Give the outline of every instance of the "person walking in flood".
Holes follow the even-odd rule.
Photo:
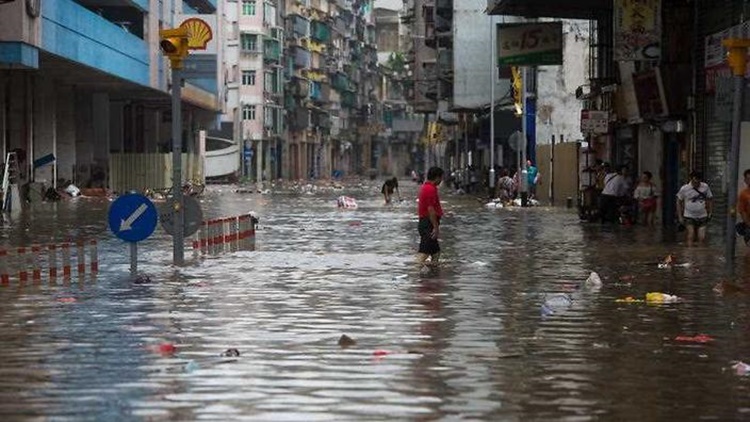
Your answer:
[[[644,171],[638,184],[634,192],[634,199],[638,201],[639,211],[640,215],[643,219],[643,224],[647,226],[654,226],[658,195],[656,188],[652,180],[653,176],[651,172],[647,171]]]
[[[742,236],[747,246],[750,246],[750,169],[746,169],[743,174],[744,180],[746,187],[739,193],[737,201],[736,211],[741,221],[736,224],[736,231],[738,235]]]
[[[433,266],[438,264],[440,254],[439,237],[439,232],[440,222],[443,212],[440,202],[438,192],[438,188],[443,179],[443,170],[439,167],[433,167],[428,170],[426,182],[421,186],[418,199],[418,230],[420,237],[420,241],[418,255],[418,262],[426,265],[428,257]]]
[[[398,180],[397,177],[393,177],[392,179],[386,180],[381,189],[381,193],[383,194],[386,204],[391,204],[394,192],[395,191],[398,195],[399,202],[401,199],[400,192],[398,184]]]
[[[537,186],[540,179],[540,175],[537,167],[532,164],[534,163],[530,160],[527,160],[527,177],[528,187],[529,199],[535,199],[537,192]]]
[[[693,170],[690,175],[690,182],[686,184],[678,191],[677,198],[677,210],[679,223],[686,227],[687,237],[687,243],[690,247],[696,240],[700,243],[705,241],[706,227],[712,216],[713,196],[710,187],[706,183],[702,181],[703,177],[702,173]]]

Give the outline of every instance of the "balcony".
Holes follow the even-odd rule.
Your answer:
[[[331,84],[333,88],[341,93],[346,92],[344,91],[349,91],[351,87],[351,83],[348,77],[344,73],[337,72],[336,74],[332,75],[331,80]]]
[[[88,66],[109,74],[146,86],[150,85],[149,69],[150,63],[147,43],[142,39],[123,30],[122,28],[71,0],[59,0],[52,2],[46,2],[42,10],[42,48],[56,55]]]
[[[264,61],[268,63],[279,63],[281,59],[281,44],[279,40],[271,38],[265,38],[263,43],[264,49]]]
[[[310,86],[309,82],[303,79],[294,77],[288,87],[288,92],[295,98],[307,98],[310,94]]]
[[[436,7],[435,12],[437,15],[447,19],[451,19],[453,15],[453,0],[436,0]]]
[[[305,107],[295,107],[292,112],[288,114],[289,122],[288,120],[289,127],[293,130],[298,130],[307,129],[310,125],[310,114],[309,110]]]
[[[310,36],[312,39],[322,43],[326,43],[330,41],[331,37],[331,33],[330,29],[326,23],[319,21],[312,21],[310,25]]]
[[[300,47],[296,46],[290,49],[291,54],[295,68],[309,68],[311,63],[311,59],[310,52]]]
[[[288,34],[293,37],[300,38],[308,37],[310,30],[310,22],[305,18],[299,15],[293,14],[288,16],[287,23],[287,27],[286,29]]]
[[[438,33],[450,32],[452,27],[452,20],[448,19],[438,16],[435,21],[435,31]]]
[[[353,109],[358,108],[358,104],[357,97],[356,93],[350,92],[345,92],[341,94],[341,103],[342,107]]]

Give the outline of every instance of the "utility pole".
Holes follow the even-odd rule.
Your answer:
[[[723,45],[729,50],[728,62],[734,77],[734,94],[732,128],[731,147],[729,155],[729,166],[727,198],[728,202],[726,229],[725,259],[727,274],[734,274],[736,237],[735,232],[736,218],[735,214],[738,186],[738,174],[741,126],[745,84],[745,76],[747,68],[748,49],[750,45],[750,39],[741,39],[732,38],[723,40]]]
[[[528,114],[527,99],[528,101],[527,89],[528,67],[524,65],[521,69],[522,75],[522,130],[523,136],[521,148],[519,148],[520,158],[520,176],[519,181],[521,185],[521,206],[525,208],[528,204],[528,175],[526,163],[527,158],[526,157],[528,141],[527,126],[527,118]]]
[[[173,246],[173,263],[177,266],[184,266],[184,200],[182,188],[182,133],[181,98],[182,70],[185,57],[189,54],[188,40],[189,34],[187,28],[174,28],[160,31],[160,46],[163,52],[170,60],[172,72],[172,143],[173,175],[172,179],[173,203],[172,215],[174,223]]]
[[[490,44],[491,49],[490,78],[490,151],[489,188],[489,197],[494,198],[495,178],[495,121],[494,117],[495,103],[496,67],[497,65],[496,51],[495,20],[493,14],[490,17]]]

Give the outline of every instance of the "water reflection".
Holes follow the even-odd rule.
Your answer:
[[[142,245],[142,269],[154,275],[152,284],[134,285],[127,281],[127,247],[106,233],[107,200],[44,206],[0,231],[5,245],[95,237],[101,239],[101,275],[96,282],[0,288],[0,416],[5,420],[24,420],[39,417],[103,420],[137,419],[212,420],[509,420],[741,420],[747,418],[749,380],[725,371],[731,360],[749,360],[750,313],[745,295],[719,297],[710,289],[721,278],[723,264],[713,246],[688,250],[659,231],[578,224],[576,216],[562,209],[485,210],[472,198],[446,197],[443,239],[444,261],[440,271],[422,276],[412,262],[416,236],[413,202],[415,187],[404,186],[405,205],[383,207],[375,185],[346,191],[361,202],[356,212],[335,209],[336,191],[265,196],[232,194],[228,188],[211,191],[203,201],[208,218],[255,211],[261,216],[256,252],[240,252],[208,258],[179,271],[170,268],[170,239],[160,232]],[[640,297],[654,290],[685,297],[684,304],[655,306],[614,302],[626,296]],[[569,308],[543,319],[539,311],[546,294],[567,293],[575,299]],[[577,288],[591,270],[601,273],[606,285],[599,293]],[[717,340],[706,345],[675,342],[674,336],[708,333]],[[661,270],[655,265],[669,252],[692,266]],[[336,342],[345,333],[358,343],[343,350]],[[175,344],[176,355],[157,353],[161,344]],[[226,348],[240,349],[240,357],[220,357]],[[750,261],[741,258],[738,268],[746,274]]]

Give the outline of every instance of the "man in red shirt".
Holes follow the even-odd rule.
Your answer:
[[[419,218],[418,229],[420,240],[418,259],[420,263],[424,264],[429,256],[431,259],[431,263],[435,266],[438,262],[440,251],[439,241],[438,243],[440,219],[443,214],[438,193],[438,187],[441,183],[443,179],[443,170],[438,167],[431,167],[427,174],[427,181],[421,186],[418,201],[418,214]]]

